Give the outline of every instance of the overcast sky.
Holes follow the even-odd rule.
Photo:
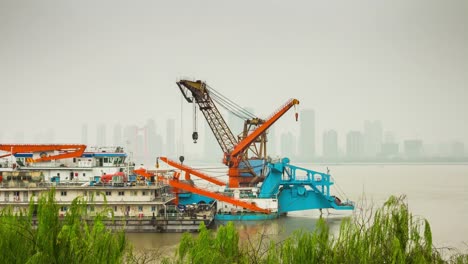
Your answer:
[[[420,138],[428,142],[461,140],[468,144],[468,1],[436,0],[348,1],[205,1],[34,1],[0,0],[0,82],[2,114],[0,126],[0,138],[12,142],[16,133],[23,131],[27,140],[53,127],[58,141],[80,142],[81,125],[86,122],[94,132],[97,123],[112,125],[116,123],[143,125],[148,118],[155,118],[160,132],[165,132],[166,118],[175,118],[180,125],[181,94],[174,82],[183,77],[205,80],[212,87],[240,105],[254,108],[259,117],[266,117],[290,97],[300,99],[300,109],[311,108],[316,112],[317,139],[321,139],[324,130],[335,129],[342,135],[350,130],[362,130],[364,120],[381,120],[385,130],[394,131],[399,139]],[[298,132],[291,113],[277,123],[277,135],[287,129]],[[185,126],[191,131],[190,106],[184,102]]]

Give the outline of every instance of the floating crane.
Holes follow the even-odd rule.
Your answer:
[[[227,185],[222,182],[183,164],[170,160],[165,157],[157,158],[170,165],[185,172],[185,181],[179,181],[180,172],[174,172],[174,176],[168,182],[176,195],[175,202],[186,204],[217,201],[216,220],[261,220],[272,219],[291,211],[312,209],[333,208],[337,210],[354,210],[354,204],[347,200],[343,202],[338,198],[330,194],[330,188],[333,184],[328,173],[323,173],[291,165],[288,158],[273,162],[267,159],[266,152],[266,132],[272,125],[290,109],[300,103],[297,99],[290,99],[269,117],[265,119],[260,119],[244,111],[241,113],[245,120],[243,132],[236,138],[218,110],[215,101],[228,109],[243,110],[234,104],[201,81],[180,80],[177,84],[184,97],[189,103],[193,103],[195,111],[197,106],[205,117],[224,154],[223,163],[228,166],[228,173],[229,181]],[[225,188],[220,192],[214,192],[201,189],[193,185],[191,175],[207,180]],[[196,129],[196,112],[194,113],[194,130],[192,137],[195,143],[198,138],[198,133]],[[261,162],[261,170],[255,170],[251,164],[257,163]],[[296,122],[298,116],[296,111]]]
[[[264,120],[256,117],[250,114],[249,118],[245,121],[243,133],[237,139],[228,126],[220,113],[213,99],[214,97],[218,101],[231,106],[236,105],[223,97],[213,89],[208,87],[205,82],[199,81],[180,80],[177,84],[187,102],[197,104],[207,121],[224,154],[223,163],[229,167],[228,173],[229,179],[229,187],[235,188],[248,186],[262,181],[262,175],[259,175],[252,167],[249,160],[266,160],[266,131],[282,116],[291,108],[299,104],[298,99],[290,99],[268,118]],[[198,139],[198,134],[195,130],[192,136],[194,140]],[[253,156],[249,157],[249,153],[253,153]],[[210,93],[213,93],[213,98]]]

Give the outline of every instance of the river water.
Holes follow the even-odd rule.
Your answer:
[[[347,198],[357,203],[356,213],[369,212],[369,208],[381,206],[391,195],[405,195],[412,215],[426,218],[431,225],[433,236],[433,242],[436,247],[451,247],[467,252],[468,246],[468,164],[450,165],[352,165],[324,165],[294,164],[299,166],[319,171],[326,172],[328,167],[336,185],[331,189],[331,194],[339,196],[343,201]],[[285,217],[264,222],[247,222],[235,223],[240,233],[240,239],[246,239],[260,233],[265,233],[276,239],[282,239],[299,229],[313,230],[316,222],[320,215],[318,210],[305,210],[307,211],[291,212]],[[136,249],[156,249],[166,252],[173,252],[183,234],[151,233],[134,233],[127,236]],[[338,211],[330,209],[327,213],[324,209],[323,214],[333,231],[337,232],[341,221],[345,217],[354,213],[348,211]]]

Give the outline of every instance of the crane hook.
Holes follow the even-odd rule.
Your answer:
[[[299,115],[297,111],[296,105],[294,105],[295,115],[296,123],[298,120]]]

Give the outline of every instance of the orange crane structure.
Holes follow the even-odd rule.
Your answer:
[[[181,192],[178,190],[185,190],[183,191],[194,193],[214,199],[220,201],[228,202],[228,203],[248,209],[257,212],[266,213],[270,213],[270,211],[248,202],[236,199],[226,195],[201,189],[196,187],[191,184],[184,182],[179,181],[180,173],[175,171],[173,179],[169,179],[168,183],[173,188],[173,192],[176,194],[175,203],[178,204],[178,196]],[[224,186],[227,184],[223,182],[211,177],[208,175],[201,172],[197,171],[190,167],[177,162],[167,158],[168,157],[159,157],[159,159],[171,166],[181,169],[185,172],[185,180],[188,181],[190,180],[190,174],[192,174],[203,179],[220,186]]]
[[[179,80],[177,84],[187,102],[197,104],[199,109],[203,114],[208,123],[224,154],[223,163],[229,167],[228,173],[229,179],[229,187],[233,188],[240,187],[244,187],[255,184],[263,180],[262,175],[258,175],[250,164],[249,160],[266,160],[266,132],[274,123],[290,109],[300,103],[297,99],[290,99],[269,117],[266,119],[261,119],[247,112],[242,108],[225,98],[205,83],[201,81]],[[244,131],[236,138],[217,108],[214,100],[229,110],[234,109],[240,110],[242,116],[247,116],[244,125]],[[198,134],[195,130],[192,136],[195,142],[198,138]],[[298,116],[296,111],[296,122]]]
[[[182,164],[182,155],[179,163],[163,157],[159,159],[178,169],[185,172],[185,181],[179,181],[180,171],[175,171],[172,179],[168,180],[176,196],[175,203],[190,204],[217,200],[217,213],[215,217],[218,220],[263,220],[272,219],[286,212],[311,209],[333,208],[339,210],[351,210],[355,208],[352,202],[338,203],[336,197],[330,194],[330,187],[333,183],[328,173],[323,173],[291,165],[289,158],[284,158],[279,161],[270,161],[266,155],[267,130],[289,110],[299,104],[298,99],[290,99],[269,117],[265,120],[254,116],[224,97],[201,81],[180,80],[177,84],[183,95],[188,102],[194,104],[194,130],[192,137],[195,143],[198,138],[198,133],[196,129],[196,112],[197,106],[205,117],[224,154],[223,163],[228,166],[228,184],[221,193],[204,190],[197,188],[190,179],[190,175],[197,176],[222,186],[216,179]],[[245,120],[244,128],[241,134],[236,138],[218,110],[215,102]],[[296,122],[298,116],[296,111]]]
[[[0,144],[0,151],[8,152],[9,153],[0,156],[2,158],[17,154],[18,153],[34,153],[41,152],[40,158],[33,159],[30,161],[35,162],[42,162],[69,158],[80,157],[82,156],[86,148],[86,145],[72,144]],[[58,151],[62,153],[54,155],[47,155],[46,151],[47,152],[52,151]]]
[[[264,175],[257,173],[250,164],[250,160],[266,160],[266,154],[267,130],[282,116],[290,109],[300,103],[297,99],[290,99],[276,111],[268,119],[261,119],[249,113],[237,106],[237,109],[243,112],[237,116],[245,118],[244,129],[240,136],[235,136],[221,115],[215,103],[215,100],[224,107],[228,109],[227,104],[231,109],[235,104],[224,98],[213,89],[208,87],[204,82],[198,81],[180,80],[177,84],[184,97],[189,103],[193,103],[196,111],[196,105],[203,114],[207,121],[224,154],[223,163],[228,166],[229,188],[247,187],[256,184],[264,179]],[[159,157],[160,160],[175,168],[179,169],[185,172],[185,182],[179,181],[180,173],[175,171],[173,179],[168,181],[176,196],[175,203],[178,204],[178,197],[182,190],[188,192],[211,198],[216,200],[225,202],[256,212],[269,214],[270,210],[258,206],[252,202],[245,201],[226,195],[201,189],[193,186],[193,182],[190,181],[191,175],[195,176],[220,186],[226,186],[227,184],[204,173],[198,171],[190,167],[164,157]],[[195,129],[192,137],[195,143],[198,138],[198,133],[195,125]],[[195,117],[194,124],[196,123],[196,112],[194,112]]]

